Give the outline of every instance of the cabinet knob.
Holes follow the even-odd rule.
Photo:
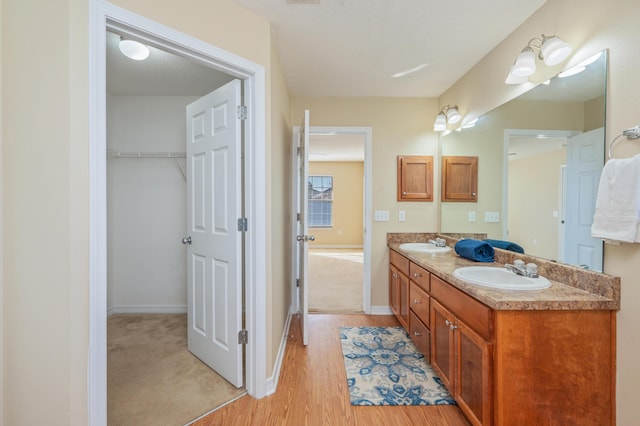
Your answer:
[[[407,193],[405,190],[403,193],[403,196],[406,196],[407,194]]]

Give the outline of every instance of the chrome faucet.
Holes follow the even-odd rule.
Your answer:
[[[512,264],[505,264],[506,269],[519,275],[524,276],[530,278],[539,278],[537,271],[537,265],[533,263],[525,264],[523,260],[518,259]]]
[[[442,238],[437,238],[434,240],[428,240],[429,243],[432,244],[437,247],[446,247],[446,241]]]

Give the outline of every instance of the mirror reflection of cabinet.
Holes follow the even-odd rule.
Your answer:
[[[397,156],[397,201],[433,201],[433,156]]]
[[[441,200],[448,202],[477,202],[478,172],[478,156],[444,156],[442,159],[442,191]]]

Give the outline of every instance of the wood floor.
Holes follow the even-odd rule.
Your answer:
[[[292,320],[281,373],[276,394],[259,400],[246,396],[212,413],[194,424],[198,426],[227,425],[429,425],[435,426],[452,425],[470,425],[457,406],[401,407],[359,407],[350,405],[338,330],[339,326],[399,326],[394,316],[341,315],[310,314],[310,343],[306,348],[302,345],[298,317]]]

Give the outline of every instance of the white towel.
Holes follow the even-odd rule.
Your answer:
[[[610,241],[631,242],[640,242],[640,154],[627,159],[610,159],[604,166],[600,180],[596,202],[594,218],[591,230],[592,237]]]

